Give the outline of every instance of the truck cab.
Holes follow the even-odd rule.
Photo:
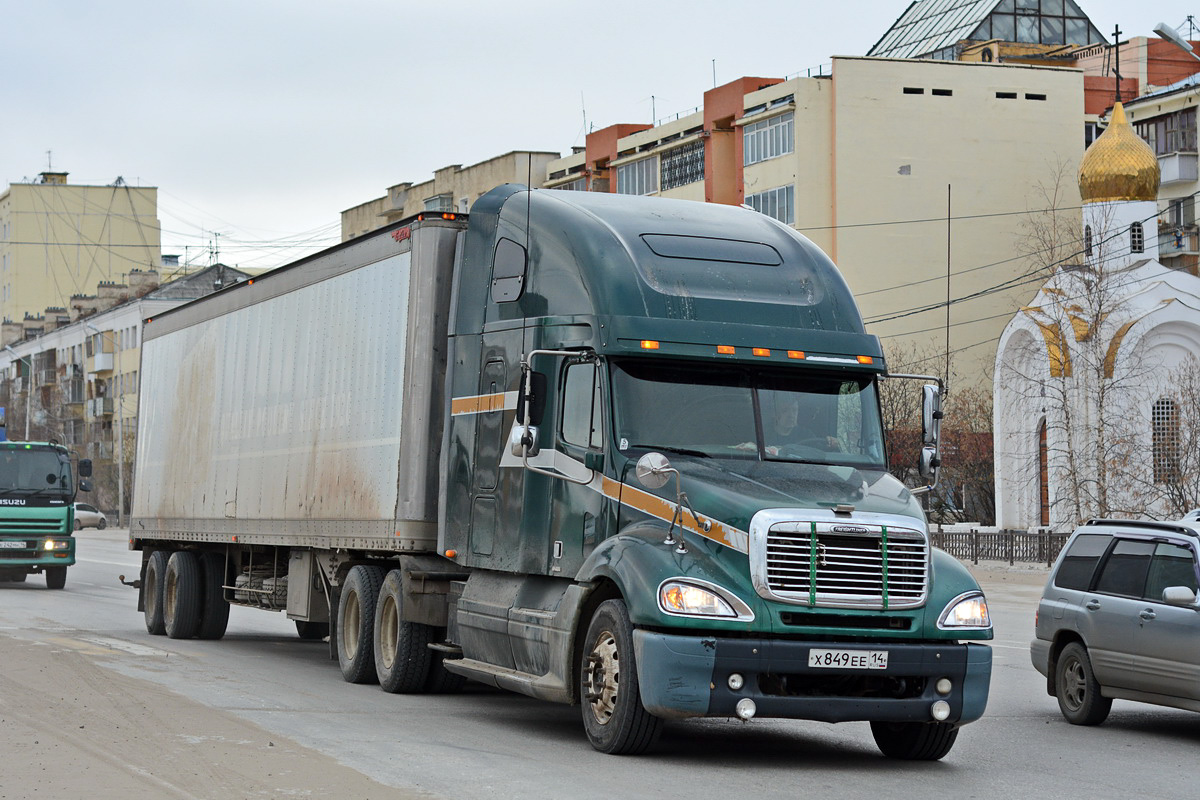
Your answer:
[[[65,585],[67,568],[75,563],[73,504],[77,490],[91,490],[87,479],[76,483],[69,450],[55,442],[0,442],[0,581],[23,582],[29,574],[45,573],[47,588],[62,589]],[[79,460],[78,470],[82,479],[91,475],[91,461]]]
[[[982,591],[960,562],[931,547],[924,515],[914,493],[888,473],[877,391],[887,372],[879,340],[866,332],[851,294],[832,261],[797,232],[747,208],[601,194],[529,190],[505,185],[477,201],[456,270],[446,378],[448,401],[438,549],[467,572],[452,586],[447,635],[462,657],[444,661],[448,671],[546,699],[579,703],[592,745],[605,752],[640,752],[652,745],[664,719],[694,716],[781,717],[830,721],[869,720],[881,751],[898,758],[937,759],[949,752],[960,726],[983,714],[990,675],[990,649],[973,642],[993,636]]]

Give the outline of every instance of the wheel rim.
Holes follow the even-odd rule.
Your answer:
[[[164,617],[168,619],[174,619],[176,610],[176,582],[175,575],[170,571],[168,571],[164,587]]]
[[[353,659],[357,653],[359,645],[359,628],[361,621],[361,609],[358,594],[354,592],[350,592],[343,601],[345,605],[345,613],[342,627],[342,650],[347,659]]]
[[[148,615],[152,617],[158,612],[158,608],[157,577],[154,570],[147,570],[145,605]]]
[[[609,723],[615,712],[618,699],[620,676],[619,652],[616,639],[612,632],[605,630],[597,636],[589,653],[586,680],[586,696],[590,703],[590,708],[596,722],[602,725]]]
[[[384,598],[383,606],[381,611],[380,632],[380,653],[382,664],[385,669],[390,670],[394,663],[398,640],[398,630],[399,624],[398,611],[395,598],[389,595]]]
[[[1082,663],[1077,657],[1071,657],[1064,664],[1062,678],[1062,697],[1064,702],[1070,710],[1075,711],[1081,708],[1086,699],[1086,678]]]

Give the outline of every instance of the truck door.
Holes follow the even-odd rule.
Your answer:
[[[593,483],[585,485],[561,479],[553,481],[549,526],[549,565],[551,575],[573,575],[612,522],[605,516],[616,511],[598,489],[601,475],[604,471],[606,403],[602,366],[594,362],[567,362],[561,372],[555,444],[561,456],[594,471]]]

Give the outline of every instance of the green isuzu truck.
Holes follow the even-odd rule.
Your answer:
[[[65,585],[68,567],[75,563],[75,552],[73,504],[77,490],[90,491],[91,460],[83,459],[78,462],[79,485],[75,481],[69,450],[55,442],[22,442],[0,441],[0,581],[23,582],[29,574],[45,573],[47,588],[62,589]]]
[[[868,722],[881,752],[896,759],[938,759],[949,753],[961,726],[982,716],[989,689],[991,625],[981,588],[959,561],[932,547],[918,495],[889,474],[878,392],[888,373],[879,339],[866,333],[854,300],[833,262],[797,232],[746,207],[504,185],[481,197],[467,215],[424,213],[163,314],[145,327],[131,545],[143,553],[138,599],[150,633],[219,639],[233,603],[286,612],[303,637],[325,637],[345,679],[397,692],[448,691],[471,679],[554,702],[578,704],[590,744],[607,753],[649,750],[668,721],[698,716]],[[925,484],[936,482],[940,386],[925,378],[922,447],[912,457]]]

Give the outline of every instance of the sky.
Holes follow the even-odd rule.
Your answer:
[[[591,130],[622,122],[648,122],[695,109],[707,89],[742,76],[787,77],[827,68],[833,55],[864,55],[908,6],[908,0],[761,0],[752,4],[709,0],[589,3],[540,0],[438,3],[371,0],[207,0],[114,0],[108,3],[74,0],[0,0],[0,186],[35,179],[42,170],[68,171],[70,183],[107,185],[119,176],[132,186],[157,186],[163,250],[201,267],[211,263],[215,242],[222,263],[256,269],[275,267],[340,240],[340,211],[383,195],[392,184],[430,180],[433,170],[453,164],[470,165],[515,149],[568,153]],[[1158,22],[1179,26],[1200,7],[1176,0],[1076,0],[1107,39],[1118,24],[1124,36],[1150,35]]]

